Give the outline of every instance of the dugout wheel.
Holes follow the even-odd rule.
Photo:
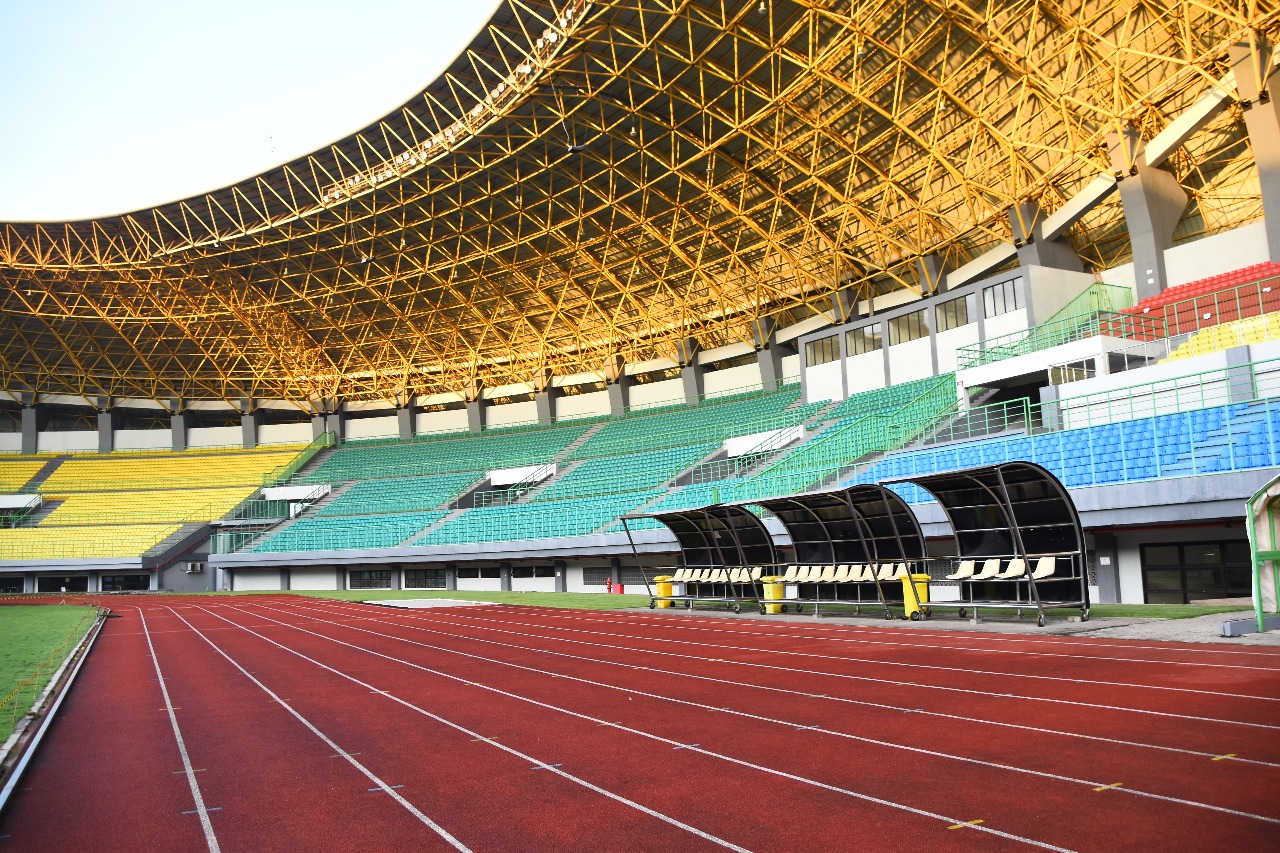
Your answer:
[[[693,610],[693,600],[688,598],[685,602],[685,608],[689,610]]]
[[[656,607],[656,600],[651,599],[649,603],[649,609],[655,609]]]
[[[763,604],[758,604],[758,611],[760,615],[766,615],[766,606]]]
[[[731,612],[737,614],[741,613],[741,604],[734,602],[730,607]]]
[[[894,620],[894,615],[891,610],[886,609],[884,612],[884,620]]]
[[[923,619],[923,614],[919,611],[913,611],[910,615],[910,621],[919,621]]]
[[[968,611],[964,608],[960,608],[958,611],[958,617],[962,619],[966,617]]]
[[[788,612],[788,607],[790,607],[786,604],[781,604],[780,607],[780,612],[784,614]]]
[[[1037,625],[1042,628],[1045,626],[1046,622],[1044,614],[1040,613],[1037,617]]]
[[[1088,622],[1090,619],[1090,611],[1087,607],[1081,610],[1081,615],[1080,617],[1082,622]]]

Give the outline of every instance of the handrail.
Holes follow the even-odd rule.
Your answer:
[[[1104,336],[1138,340],[1153,340],[1167,336],[1167,327],[1162,319],[1108,311],[1099,311],[1088,315],[1068,317],[957,348],[956,353],[957,369],[967,369],[994,363],[1091,337]]]
[[[322,433],[304,448],[299,453],[292,461],[263,475],[261,483],[264,487],[275,485],[290,478],[315,457],[321,450],[333,446],[336,442],[336,436],[332,431]]]
[[[1171,302],[1157,309],[1171,336],[1193,332],[1210,326],[1219,325],[1224,308],[1234,308],[1235,316],[1229,319],[1240,319],[1246,317],[1245,311],[1249,311],[1248,317],[1280,310],[1280,275],[1272,275],[1250,282]],[[1142,315],[1147,315],[1148,308]]]

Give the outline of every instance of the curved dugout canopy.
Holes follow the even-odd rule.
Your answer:
[[[1017,556],[1026,558],[1047,555],[1078,554],[1084,551],[1084,536],[1077,511],[1066,489],[1056,477],[1041,466],[1027,462],[1009,462],[1004,464],[902,479],[894,482],[909,482],[928,490],[940,503],[954,529],[960,559]]]
[[[920,559],[926,555],[924,539],[915,515],[900,496],[878,485],[858,485],[846,489],[751,501],[776,515],[791,537],[797,563],[846,563],[891,562]]]
[[[701,508],[660,513],[650,516],[670,529],[679,541],[685,567],[710,568],[722,568],[733,566],[773,565],[778,561],[772,538],[759,518],[741,505],[716,505]]]

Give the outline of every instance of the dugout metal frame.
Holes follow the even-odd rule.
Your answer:
[[[1080,607],[1082,620],[1088,620],[1090,607],[1083,529],[1075,506],[1066,488],[1051,472],[1033,463],[1020,461],[886,481],[910,483],[927,490],[939,502],[954,531],[959,560],[1024,559],[1025,575],[1008,579],[988,579],[979,582],[1013,587],[1013,598],[979,597],[975,582],[961,580],[960,617],[971,609],[976,622],[978,609],[1035,609],[1040,627],[1044,626],[1046,609]],[[1032,565],[1042,557],[1055,557],[1055,574],[1038,580],[1033,577]],[[1070,569],[1063,575],[1056,566],[1065,563]]]
[[[879,485],[864,484],[833,490],[754,500],[747,502],[763,507],[776,516],[790,537],[794,550],[794,564],[833,566],[852,564],[913,563],[927,559],[923,534],[915,514],[899,495]],[[815,616],[819,616],[824,605],[851,606],[860,613],[863,606],[878,603],[886,619],[894,618],[892,606],[901,603],[901,584],[884,582],[877,577],[870,582],[844,582],[858,591],[858,599],[839,599],[840,584],[833,584],[833,598],[821,597],[822,582],[814,583],[814,596],[783,599],[782,607],[795,606],[799,614],[807,604],[813,606]],[[875,599],[862,599],[862,593],[867,583],[874,584],[876,595]]]
[[[721,504],[674,511],[621,517],[634,555],[636,550],[628,521],[643,518],[656,520],[668,528],[676,537],[681,549],[680,568],[731,571],[742,569],[750,570],[777,565],[777,552],[772,538],[759,517],[740,504]],[[653,609],[659,601],[682,602],[690,611],[696,603],[722,604],[735,613],[739,613],[744,603],[759,604],[761,589],[757,577],[747,581],[698,581],[685,583],[685,594],[658,596],[641,560],[640,569]]]

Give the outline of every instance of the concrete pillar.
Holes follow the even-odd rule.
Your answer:
[[[1269,79],[1262,79],[1272,68],[1274,48],[1266,42],[1262,34],[1258,34],[1256,52],[1246,43],[1234,45],[1229,52],[1238,92],[1242,100],[1246,127],[1260,183],[1269,256],[1272,261],[1280,260],[1280,76],[1272,74]]]
[[[850,322],[858,318],[859,314],[859,301],[857,292],[851,288],[846,288],[831,293],[831,308],[834,325],[839,325]]]
[[[399,439],[406,441],[413,437],[414,429],[414,410],[412,405],[407,405],[396,409]]]
[[[1120,593],[1117,539],[1115,535],[1110,533],[1093,533],[1097,583],[1098,587],[1098,603],[1119,603]]]
[[[555,592],[567,592],[567,563],[563,560],[557,560],[553,562],[555,575]]]
[[[1171,173],[1157,167],[1148,167],[1145,162],[1144,143],[1133,128],[1127,128],[1121,135],[1109,135],[1112,163],[1120,182],[1119,188],[1133,255],[1137,300],[1160,294],[1168,285],[1164,256],[1164,251],[1172,246],[1172,236],[1189,199],[1186,192]]]
[[[334,568],[336,575],[336,590],[345,590],[347,587],[347,577],[346,570],[340,566]]]
[[[613,586],[617,586],[621,583],[622,573],[621,561],[619,557],[610,558],[610,580]]]
[[[1062,428],[1062,414],[1058,404],[1060,397],[1058,386],[1046,386],[1039,389],[1042,421],[1040,426],[1056,430]]]
[[[391,579],[393,590],[399,590],[403,589],[404,570],[402,566],[393,565],[388,567],[391,571],[392,578]]]
[[[119,420],[118,414],[110,409],[110,399],[101,397],[97,399],[98,410],[97,420],[98,442],[98,452],[102,454],[110,453],[114,448],[114,432],[117,427]]]
[[[241,412],[241,422],[242,446],[246,449],[255,449],[258,445],[258,432],[261,421],[261,416],[258,410],[252,408],[252,401],[244,400]]]
[[[470,378],[463,389],[463,395],[466,406],[468,421],[468,428],[471,433],[478,434],[484,429],[485,423],[484,411],[485,401],[483,396],[484,384],[480,378]]]
[[[291,567],[282,567],[280,570],[280,588],[283,592],[291,589]]]
[[[21,454],[26,455],[34,455],[38,450],[38,433],[44,426],[46,422],[46,414],[42,406],[33,402],[29,403],[25,402],[21,413]]]
[[[1028,202],[1012,207],[1009,214],[1014,244],[1017,248],[1020,267],[1041,266],[1083,272],[1084,265],[1072,246],[1059,236],[1046,235],[1043,226],[1044,215],[1036,203]]]
[[[685,402],[691,405],[701,401],[703,394],[703,388],[704,368],[695,362],[680,367],[680,374]]]
[[[315,414],[311,419],[313,440],[320,437],[326,430],[326,420],[324,414]]]
[[[1256,390],[1252,370],[1249,366],[1251,354],[1249,346],[1236,346],[1224,352],[1227,367],[1228,399],[1230,403],[1245,403],[1254,401],[1256,397]]]
[[[499,564],[500,578],[500,590],[510,592],[512,588],[512,568],[510,562],[503,562]]]
[[[534,399],[538,422],[541,426],[550,426],[554,420],[555,401],[563,394],[559,387],[549,387],[544,390],[536,392]]]
[[[945,280],[948,267],[943,256],[937,253],[931,253],[916,260],[916,269],[919,285],[922,293],[926,295],[939,293],[945,291],[946,287]]]
[[[615,381],[608,383],[606,387],[608,394],[610,410],[610,415],[614,417],[620,417],[625,414],[629,405],[629,392],[631,384],[631,377],[624,374]]]
[[[170,425],[172,450],[176,452],[187,450],[187,433],[191,420],[190,412],[182,408],[182,401],[174,400],[171,410]]]

